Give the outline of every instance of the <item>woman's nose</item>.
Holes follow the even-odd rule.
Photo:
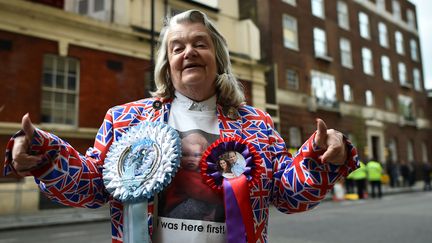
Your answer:
[[[197,53],[195,49],[192,45],[187,45],[185,51],[185,58],[192,57],[196,56],[197,54]]]

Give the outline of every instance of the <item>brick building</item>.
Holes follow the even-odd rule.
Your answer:
[[[431,161],[432,156],[431,127],[432,118],[428,108],[431,104],[424,89],[420,42],[416,21],[416,8],[412,3],[406,0],[241,0],[241,17],[253,19],[261,31],[261,46],[263,62],[272,67],[266,77],[267,110],[277,118],[281,134],[291,147],[298,147],[315,129],[315,117],[321,117],[326,121],[329,127],[336,128],[348,135],[357,146],[362,160],[375,157],[382,162],[392,161],[398,163],[405,161],[415,163],[419,168],[422,162]]]
[[[159,31],[167,14],[174,13],[193,8],[206,12],[225,36],[229,44],[234,72],[245,87],[248,103],[265,109],[265,66],[260,64],[259,31],[252,21],[247,19],[239,20],[238,1],[196,0],[192,1],[180,0],[134,0],[117,1],[105,0],[29,0],[0,1],[0,113],[0,156],[4,157],[4,149],[11,135],[20,129],[21,116],[28,112],[34,124],[38,127],[51,132],[66,140],[82,153],[93,144],[94,137],[108,109],[115,105],[147,97],[152,86],[152,61]],[[33,211],[45,207],[41,202],[38,191],[32,178],[0,178],[0,214],[5,213]]]

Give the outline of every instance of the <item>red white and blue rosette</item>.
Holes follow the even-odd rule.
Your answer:
[[[256,242],[257,238],[254,231],[253,214],[250,199],[250,190],[257,184],[264,169],[261,165],[261,159],[254,146],[246,141],[239,138],[221,138],[208,147],[204,153],[200,163],[202,176],[205,183],[218,192],[223,193],[224,197],[226,223],[227,229],[227,243]],[[230,178],[224,177],[218,166],[218,161],[227,151],[234,151],[243,157],[245,162],[245,168],[241,175]]]
[[[180,164],[181,148],[181,142],[177,131],[171,127],[163,123],[157,122],[149,122],[145,121],[131,128],[126,132],[117,140],[113,142],[107,155],[105,160],[103,172],[104,185],[109,193],[116,199],[123,202],[123,240],[126,243],[139,242],[149,242],[147,216],[147,200],[151,198],[165,188],[171,181]]]

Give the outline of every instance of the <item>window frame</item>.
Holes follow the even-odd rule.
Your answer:
[[[388,56],[384,55],[382,55],[381,58],[381,68],[382,76],[383,80],[391,82],[393,81],[392,75],[391,62],[390,58]]]
[[[370,21],[369,17],[370,16],[363,12],[359,12],[358,16],[359,24],[359,32],[361,37],[367,39],[371,39]]]
[[[402,55],[406,54],[405,53],[404,42],[404,38],[402,32],[398,31],[395,31],[395,39],[396,53]]]
[[[41,115],[43,124],[47,124],[77,127],[78,125],[79,93],[80,71],[80,63],[78,59],[70,57],[64,57],[51,54],[45,54],[44,56],[42,73],[43,77],[43,81],[41,84],[41,91],[42,95],[41,104]],[[75,85],[74,89],[69,89],[70,79],[72,76]],[[74,74],[69,73],[72,63],[76,64],[74,68],[75,72]],[[68,97],[73,96],[73,103],[69,103]],[[58,78],[59,76],[63,77],[63,82],[58,82]],[[58,66],[61,62],[65,63],[63,67]],[[58,87],[58,83],[63,83],[62,87]],[[62,98],[61,102],[58,100],[56,101],[57,98]],[[50,66],[49,59],[52,61]],[[69,111],[73,108],[73,112]],[[68,119],[72,120],[68,123]],[[61,70],[62,67],[65,70]],[[47,77],[53,77],[50,79]]]
[[[373,55],[371,49],[366,47],[362,47],[361,56],[362,56],[362,60],[363,72],[368,75],[374,75],[373,59]],[[370,67],[370,70],[367,69],[367,67]],[[369,56],[366,56],[367,55]],[[370,65],[367,65],[368,64]]]
[[[311,0],[311,11],[313,16],[323,19],[325,19],[325,0]]]
[[[383,47],[388,48],[389,46],[389,41],[388,30],[387,25],[383,22],[379,22],[378,24],[379,40],[379,44]]]
[[[351,44],[350,40],[346,38],[342,37],[341,37],[339,41],[339,45],[341,57],[341,65],[344,67],[352,69],[353,67],[352,53]]]
[[[283,34],[282,32],[284,47],[287,48],[295,50],[299,50],[298,31],[298,24],[297,19],[287,14],[283,14],[282,19],[282,28]],[[289,38],[285,38],[287,37],[286,33],[291,33],[295,39],[295,42],[292,42]],[[293,21],[291,24],[293,28],[288,28],[291,26],[288,26],[286,21]]]
[[[314,49],[314,53],[316,57],[327,57],[328,55],[327,39],[326,32],[324,29],[318,27],[314,27],[313,30]],[[322,52],[318,49],[320,48],[323,49]]]
[[[338,22],[338,26],[346,30],[348,30],[350,29],[349,16],[349,12],[348,5],[345,1],[339,0],[338,0],[337,5]]]

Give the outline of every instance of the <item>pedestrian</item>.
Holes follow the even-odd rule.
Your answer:
[[[410,168],[408,164],[407,164],[405,160],[401,160],[400,168],[400,172],[402,177],[402,186],[405,187],[409,187],[410,185]]]
[[[371,194],[372,198],[374,198],[378,196],[378,198],[382,198],[382,184],[381,179],[383,171],[381,164],[374,159],[373,159],[366,164],[367,178],[370,184],[371,188]],[[376,193],[377,190],[377,195]]]
[[[416,170],[414,161],[410,161],[408,164],[408,169],[409,173],[408,178],[409,187],[415,186],[414,185],[416,181]]]
[[[432,166],[431,164],[427,162],[423,162],[423,174],[424,186],[423,190],[426,191],[432,190],[431,181]]]
[[[360,164],[359,168],[358,168],[349,174],[349,175],[355,183],[358,197],[360,199],[365,199],[366,189],[367,173],[365,164],[361,161],[360,160]]]
[[[294,213],[312,209],[319,204],[334,184],[358,167],[357,152],[350,142],[338,131],[328,128],[323,120],[317,118],[317,130],[304,144],[294,158],[290,157],[284,141],[275,129],[271,117],[266,113],[244,103],[244,94],[232,71],[228,49],[224,38],[205,14],[196,10],[189,10],[168,19],[160,34],[160,44],[155,69],[156,91],[152,93],[153,97],[113,107],[107,113],[95,141],[94,147],[89,149],[85,156],[80,154],[68,143],[54,135],[34,127],[28,114],[23,116],[21,130],[8,142],[5,173],[14,172],[23,176],[34,176],[42,192],[53,200],[68,206],[97,208],[109,202],[111,207],[112,243],[129,242],[130,237],[147,237],[156,242],[269,242],[267,229],[270,202],[284,213]],[[127,200],[128,193],[123,198],[116,194],[117,190],[107,191],[108,186],[131,189],[140,186],[132,180],[116,186],[110,183],[115,179],[108,177],[106,172],[116,171],[131,158],[141,158],[145,163],[154,156],[157,160],[150,160],[149,168],[136,166],[129,172],[140,174],[135,179],[143,178],[143,172],[150,173],[155,161],[171,161],[173,165],[178,158],[174,150],[158,150],[158,146],[172,141],[158,131],[168,130],[169,136],[175,138],[175,134],[169,133],[169,127],[181,132],[199,130],[208,140],[209,147],[202,155],[199,169],[203,180],[193,182],[207,185],[208,190],[223,190],[226,196],[217,194],[224,203],[225,213],[214,209],[205,217],[216,219],[222,217],[224,222],[178,219],[158,216],[158,206],[164,204],[161,200],[166,199],[166,189],[148,198],[148,207],[136,208],[141,214],[133,214],[123,211],[131,205]],[[220,154],[233,149],[243,155],[248,166],[242,175],[231,179],[224,179],[215,164]],[[138,139],[137,147],[121,147],[122,138]],[[159,139],[149,141],[144,137],[139,137],[140,133]],[[144,234],[132,235],[136,231],[144,230]],[[125,149],[119,155],[116,148]],[[128,152],[143,147],[135,153]],[[125,220],[132,217],[138,221]],[[238,196],[242,198],[239,202],[235,201]],[[190,183],[187,187],[197,187]],[[145,179],[154,180],[153,176]],[[154,126],[146,130],[146,126]],[[232,210],[239,214],[231,214]],[[206,173],[214,169],[213,173]]]
[[[345,184],[346,194],[353,194],[355,191],[355,179],[354,181],[353,176],[352,174],[354,173],[350,173],[346,179],[345,180]]]

